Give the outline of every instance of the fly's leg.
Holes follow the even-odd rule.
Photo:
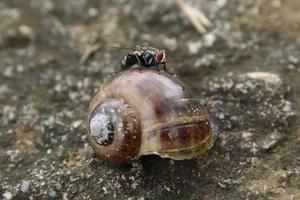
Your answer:
[[[159,68],[159,64],[156,64],[155,66],[156,70],[157,68],[158,74],[161,74],[161,69]]]
[[[135,54],[136,59],[139,65],[139,70],[141,74],[142,71],[142,64],[138,56],[138,55]]]
[[[169,72],[166,68],[166,64],[163,64],[163,70],[170,74],[171,75],[175,75],[173,73]]]

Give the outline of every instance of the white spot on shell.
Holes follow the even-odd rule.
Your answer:
[[[109,140],[109,133],[111,132],[108,128],[108,124],[110,120],[108,116],[103,114],[97,114],[91,119],[90,124],[90,132],[92,136],[96,141],[96,142],[101,143],[106,140]]]
[[[178,137],[178,129],[176,128],[170,128],[170,132],[168,134],[169,138],[174,139]]]

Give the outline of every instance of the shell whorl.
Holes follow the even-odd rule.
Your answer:
[[[117,99],[113,98],[109,98],[101,103],[94,109],[89,118],[88,140],[96,152],[97,156],[114,164],[127,164],[131,162],[136,159],[140,148],[141,140],[141,130],[140,123],[134,109],[133,109],[121,98]]]

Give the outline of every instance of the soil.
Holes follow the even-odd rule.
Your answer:
[[[184,199],[222,199],[293,200],[300,199],[300,134],[299,122],[300,96],[300,0],[213,0],[185,1],[205,15],[213,25],[205,27],[206,33],[199,33],[172,0],[159,1],[89,0],[26,0],[1,0],[0,5],[0,196],[4,199],[123,199],[131,200]],[[128,52],[124,50],[106,48],[110,46],[133,47],[137,45],[149,45],[167,50],[167,69],[192,87],[209,112],[216,137],[214,148],[203,155],[191,160],[175,161],[154,156],[146,156],[125,167],[113,167],[94,157],[93,151],[86,141],[85,124],[89,102],[103,81],[121,70],[120,61]]]

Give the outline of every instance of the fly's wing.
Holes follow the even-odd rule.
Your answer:
[[[138,62],[136,56],[131,54],[127,54],[129,55],[125,56],[121,63],[121,65],[122,69],[126,69],[132,66],[133,65],[137,64]]]

